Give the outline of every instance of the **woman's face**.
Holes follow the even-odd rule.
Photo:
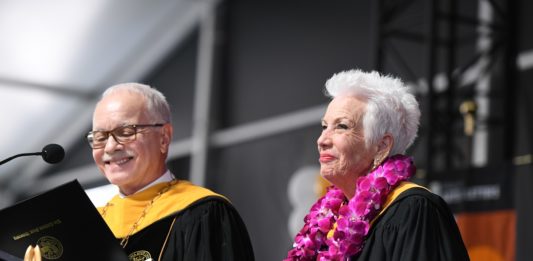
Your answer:
[[[354,184],[357,178],[366,174],[370,168],[377,150],[377,146],[366,147],[364,137],[364,132],[362,124],[362,118],[365,112],[366,102],[359,98],[351,96],[335,97],[330,103],[322,120],[322,132],[317,141],[318,149],[320,156],[319,160],[321,165],[320,172],[323,177],[334,185],[341,186],[344,184]]]

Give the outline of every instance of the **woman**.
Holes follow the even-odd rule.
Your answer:
[[[293,247],[285,260],[455,260],[470,260],[451,212],[444,201],[424,188],[408,181],[415,171],[412,159],[402,154],[414,141],[418,128],[420,113],[417,101],[400,80],[374,72],[369,73],[358,70],[351,70],[336,74],[326,82],[326,94],[332,99],[322,120],[322,132],[317,141],[320,165],[320,174],[333,185],[324,196],[315,203],[304,220],[305,225],[297,235]]]

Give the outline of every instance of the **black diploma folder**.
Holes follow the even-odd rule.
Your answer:
[[[89,260],[110,261],[128,261],[127,256],[107,225],[77,180],[74,180],[31,198],[0,210],[0,260],[10,261],[22,260],[28,246],[37,244],[41,247],[42,260],[67,261]]]

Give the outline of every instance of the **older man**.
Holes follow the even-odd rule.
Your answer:
[[[169,106],[163,94],[149,86],[137,83],[126,83],[113,86],[104,92],[94,111],[92,131],[87,134],[87,139],[92,149],[94,161],[109,182],[118,186],[120,193],[113,198],[103,207],[99,208],[101,214],[128,255],[131,260],[254,260],[253,252],[247,230],[237,211],[226,198],[207,189],[194,185],[187,181],[175,179],[174,175],[167,169],[166,161],[173,132]]]

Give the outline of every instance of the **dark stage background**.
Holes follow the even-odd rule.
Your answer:
[[[205,185],[231,199],[241,214],[249,230],[258,261],[282,260],[292,243],[293,220],[297,220],[318,192],[310,188],[319,182],[317,178],[318,156],[316,152],[316,139],[320,133],[320,118],[328,101],[323,94],[323,84],[334,73],[351,68],[374,69],[401,77],[414,88],[423,110],[422,124],[418,139],[410,151],[418,165],[417,182],[426,185],[447,199],[452,206],[473,260],[529,260],[533,254],[528,242],[533,242],[533,217],[532,134],[533,68],[516,62],[533,51],[532,23],[533,1],[514,1],[252,1],[235,0],[221,2],[217,9],[214,60],[212,68],[211,94]],[[193,132],[194,89],[200,31],[196,30],[142,80],[166,93],[172,106],[175,142],[190,141]],[[79,143],[70,148],[65,163],[49,169],[42,178],[53,177],[56,173],[73,172],[93,163],[90,150],[81,138]],[[179,177],[188,179],[191,168],[190,152],[174,153],[169,160],[170,169]],[[474,117],[475,131],[471,136],[464,132],[465,119],[469,113]],[[460,105],[468,101],[478,102],[477,110],[460,112]],[[486,24],[481,6],[490,7],[495,4]],[[487,34],[479,32],[482,26],[493,30]],[[479,44],[483,39],[492,43],[489,47]],[[102,181],[85,185],[94,186],[106,184]]]

